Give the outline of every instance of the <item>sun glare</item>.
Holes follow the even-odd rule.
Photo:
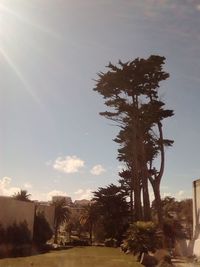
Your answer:
[[[26,39],[27,37],[25,33],[24,28],[28,29],[30,36],[32,31],[47,34],[54,38],[58,38],[58,36],[47,28],[27,18],[28,14],[25,14],[24,11],[20,13],[20,8],[26,1],[19,1],[15,0],[9,1],[0,0],[0,53],[4,61],[8,64],[10,68],[16,75],[26,91],[30,94],[33,99],[40,107],[44,107],[40,98],[36,93],[29,83],[27,79],[21,70],[20,62],[18,62],[20,57],[23,57],[23,44],[25,47],[30,44]],[[40,50],[35,41],[31,45],[31,49]]]

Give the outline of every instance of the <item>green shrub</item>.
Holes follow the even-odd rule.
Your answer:
[[[117,247],[117,240],[113,238],[107,238],[109,239],[105,239],[104,243],[106,247]]]
[[[72,240],[72,241],[67,243],[67,245],[74,246],[89,246],[89,242],[87,240],[76,239]]]
[[[35,217],[34,225],[33,240],[35,244],[40,246],[45,244],[51,238],[53,234],[53,232],[49,224],[45,218],[43,213],[38,213]]]
[[[6,239],[6,232],[4,228],[3,228],[1,224],[0,225],[0,244],[4,244]]]
[[[139,221],[129,226],[127,233],[126,238],[123,242],[122,246],[121,247],[123,251],[129,251],[134,253],[135,254],[139,253],[144,250],[153,251],[158,248],[161,247],[161,238],[158,234],[156,229],[156,225],[152,222],[147,222]]]

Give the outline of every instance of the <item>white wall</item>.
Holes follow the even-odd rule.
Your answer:
[[[193,182],[193,237],[194,241],[193,250],[193,254],[199,257],[200,257],[200,179]]]

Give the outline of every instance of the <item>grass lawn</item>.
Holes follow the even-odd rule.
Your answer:
[[[79,247],[60,251],[55,251],[40,255],[20,258],[6,259],[0,259],[0,267],[27,267],[31,266],[40,267],[140,267],[141,265],[135,261],[134,257],[130,255],[126,255],[119,250],[114,248],[94,247]]]

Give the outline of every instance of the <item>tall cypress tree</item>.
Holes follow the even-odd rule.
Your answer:
[[[148,185],[149,180],[153,188],[157,208],[158,220],[162,227],[162,209],[160,199],[160,184],[164,169],[164,146],[171,146],[174,141],[163,139],[162,120],[173,115],[173,111],[164,109],[164,103],[159,100],[158,90],[160,86],[160,82],[166,80],[170,75],[163,70],[164,57],[153,55],[146,59],[142,59],[136,58],[135,60],[124,63],[120,61],[117,67],[111,63],[107,66],[109,70],[104,73],[101,71],[94,90],[101,94],[105,100],[105,105],[109,107],[109,111],[101,112],[101,115],[116,122],[121,128],[115,140],[119,144],[118,155],[118,159],[126,163],[128,173],[121,173],[122,179],[126,179],[126,185],[128,185],[132,208],[134,203],[134,216],[135,220],[150,220],[150,205]],[[158,171],[154,165],[155,160],[160,156],[160,166]],[[134,191],[134,197],[131,196]]]

